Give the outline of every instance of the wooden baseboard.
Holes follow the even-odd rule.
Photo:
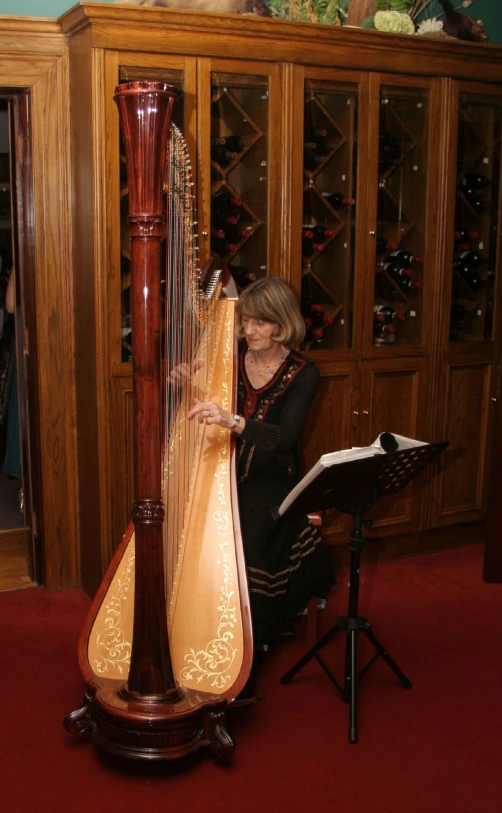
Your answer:
[[[486,522],[482,519],[474,522],[445,528],[439,528],[398,536],[393,536],[370,539],[362,555],[362,564],[374,564],[385,561],[453,549],[486,542]],[[349,543],[329,547],[338,568],[348,567],[350,561]]]
[[[0,531],[0,591],[13,590],[33,586],[33,582],[29,576],[28,571],[28,567],[26,545],[26,531],[23,527],[19,529]]]

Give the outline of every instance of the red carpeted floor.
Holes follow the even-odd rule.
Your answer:
[[[237,745],[234,757],[227,764],[216,763],[206,752],[183,762],[152,766],[102,761],[91,744],[72,740],[62,727],[63,716],[81,704],[84,689],[76,661],[76,644],[89,601],[80,591],[49,593],[39,587],[0,594],[1,708],[0,734],[1,808],[5,813],[60,813],[135,811],[187,813],[221,811],[376,813],[500,813],[502,809],[502,586],[482,582],[482,546],[362,568],[360,610],[373,622],[373,629],[413,683],[412,691],[403,690],[392,673],[380,659],[361,681],[359,692],[359,744],[347,743],[348,710],[318,665],[311,662],[288,687],[279,685],[279,677],[305,651],[303,621],[295,638],[270,653],[259,684],[265,698],[258,706],[233,712],[232,731]],[[347,607],[346,576],[344,572],[321,621],[326,630]],[[340,634],[324,651],[325,659],[341,679],[344,639]]]

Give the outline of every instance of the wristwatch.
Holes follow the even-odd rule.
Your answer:
[[[240,415],[236,414],[233,415],[234,427],[235,427],[239,425],[240,423]]]

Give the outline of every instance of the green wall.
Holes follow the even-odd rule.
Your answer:
[[[29,16],[57,17],[76,4],[68,0],[0,0],[0,14],[7,14]],[[502,44],[502,9],[500,0],[473,0],[473,4],[468,11],[477,18],[483,19],[485,23],[485,30],[492,44]],[[461,0],[454,0],[454,6],[460,5]],[[111,0],[100,0],[104,2],[111,2]]]

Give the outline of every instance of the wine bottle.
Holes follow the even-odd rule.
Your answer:
[[[215,215],[222,215],[228,213],[230,213],[233,208],[242,206],[242,199],[235,195],[226,187],[221,187],[217,192],[213,193],[211,197]]]
[[[311,313],[312,327],[315,329],[324,329],[325,325],[326,325],[325,318],[324,306],[320,304],[316,303],[311,307]]]
[[[472,231],[465,227],[461,226],[457,226],[454,233],[454,237],[456,241],[466,241],[472,239],[480,239],[480,233],[477,231]]]
[[[396,332],[397,332],[395,324],[376,323],[374,327],[374,332],[375,338],[385,340],[385,342],[390,343],[394,341]]]
[[[420,264],[424,261],[421,257],[413,255],[411,252],[404,250],[394,250],[389,253],[385,261],[386,263],[395,265],[397,267],[410,267],[412,263]]]
[[[309,135],[309,140],[317,141],[320,138],[326,138],[328,134],[327,130],[324,128],[318,128],[314,126],[310,128]]]
[[[404,313],[399,311],[395,311],[393,307],[389,305],[384,306],[376,306],[374,315],[375,321],[381,322],[390,323],[397,321],[405,321],[406,318]]]
[[[211,146],[211,159],[217,163],[220,167],[225,168],[238,158],[238,153],[231,150],[224,146]]]
[[[215,239],[211,241],[211,246],[216,253],[222,257],[224,257],[228,255],[236,252],[238,248],[238,244],[229,243],[225,240]]]
[[[383,267],[392,277],[398,279],[406,277],[411,278],[413,274],[411,269],[405,265],[399,266],[394,263],[385,263]]]
[[[483,211],[485,207],[485,203],[484,199],[480,195],[480,191],[475,189],[471,187],[461,187],[463,195],[468,202],[471,207],[474,211],[479,212]]]
[[[323,192],[322,194],[324,198],[329,204],[333,208],[340,208],[346,205],[349,206],[354,205],[356,201],[353,197],[346,196],[341,193],[333,192]]]
[[[466,330],[466,325],[468,312],[462,304],[457,302],[452,302],[450,316],[450,340],[457,341],[461,339]]]
[[[303,256],[307,257],[311,257],[317,252],[321,252],[325,250],[325,244],[317,242],[313,239],[304,238],[302,241],[302,252]]]
[[[454,262],[454,269],[462,278],[470,288],[478,288],[481,282],[478,267],[470,264],[470,263],[459,260]]]
[[[468,188],[475,190],[482,190],[486,187],[492,184],[493,182],[480,173],[468,173],[461,179],[461,185]]]
[[[304,166],[306,170],[312,171],[316,170],[318,167],[326,162],[326,156],[317,154],[317,153],[311,150],[306,150],[304,154]]]
[[[302,349],[306,348],[310,342],[312,338],[312,325],[311,327],[312,320],[308,317],[303,317],[305,325],[305,335],[302,344]]]
[[[333,239],[336,236],[336,232],[321,225],[316,225],[311,228],[311,230],[313,233],[313,237],[315,241],[322,242]]]
[[[250,238],[250,233],[247,229],[231,227],[225,230],[225,236],[227,240],[231,243],[239,243]]]
[[[381,133],[379,137],[378,166],[380,171],[385,171],[397,164],[401,156],[401,145],[399,140],[395,137],[389,134]]]
[[[304,317],[310,318],[312,303],[313,305],[313,301],[312,296],[302,295],[301,300],[301,312]]]
[[[459,259],[474,266],[479,266],[490,262],[488,258],[483,257],[475,251],[471,250],[467,250],[459,253]]]
[[[386,238],[382,237],[376,237],[376,249],[378,254],[382,254],[387,251],[394,251],[398,249],[398,243],[389,243]]]
[[[253,282],[257,279],[257,275],[246,267],[228,264],[228,267],[235,281],[240,288],[244,288],[252,282]]]
[[[451,307],[451,318],[453,321],[458,322],[465,320],[467,315],[467,311],[465,307],[460,303],[456,302],[452,302]]]
[[[231,151],[240,154],[244,149],[244,148],[250,145],[250,139],[244,138],[242,136],[233,134],[234,135],[224,136],[224,145]]]
[[[237,212],[231,213],[224,213],[218,212],[213,210],[212,215],[213,225],[217,228],[226,228],[229,224],[234,226],[238,224],[240,220],[240,216]]]

